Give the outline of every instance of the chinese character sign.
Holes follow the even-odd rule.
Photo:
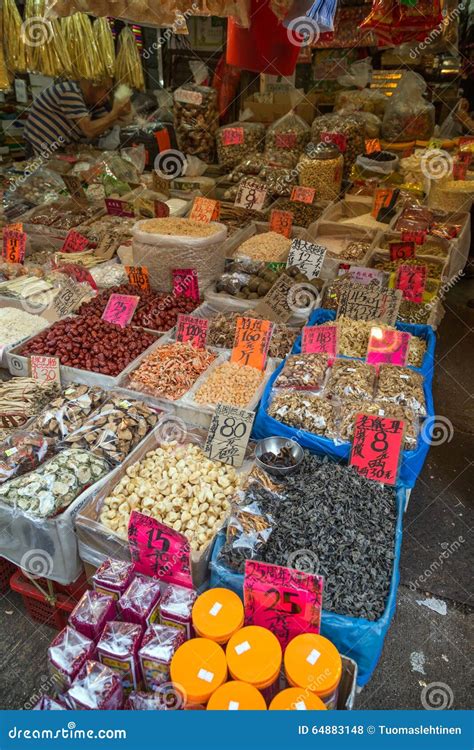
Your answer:
[[[106,307],[102,316],[102,319],[108,322],[124,327],[130,323],[136,308],[140,300],[139,296],[125,295],[113,293],[109,298]]]
[[[190,545],[186,537],[147,515],[133,510],[130,516],[128,528],[128,539],[131,558],[135,565],[135,570],[140,573],[170,583],[181,585],[189,588],[193,588],[190,559]]]
[[[404,425],[403,421],[371,415],[358,414],[356,419],[350,464],[355,467],[360,475],[379,482],[394,485],[397,478],[404,431]]]
[[[262,370],[265,368],[267,354],[273,329],[273,325],[270,321],[266,320],[238,317],[236,323],[236,332],[234,344],[230,360],[240,365],[247,365]]]
[[[303,354],[316,353],[322,353],[334,358],[337,354],[337,326],[333,325],[322,325],[318,326],[305,326],[302,330],[302,344],[301,349]]]
[[[220,403],[216,406],[206,440],[204,451],[211,459],[218,460],[236,467],[240,466],[244,460],[247,446],[250,437],[255,413],[240,408]]]

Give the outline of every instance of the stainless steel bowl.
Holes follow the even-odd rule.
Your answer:
[[[304,456],[303,448],[294,440],[286,438],[274,436],[260,440],[257,444],[255,451],[256,463],[258,467],[275,476],[285,476],[297,470],[301,464]],[[288,447],[296,460],[295,465],[290,467],[277,467],[271,466],[261,461],[261,457],[264,453],[269,452],[278,453],[284,447]]]

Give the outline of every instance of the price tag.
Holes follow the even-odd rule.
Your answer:
[[[390,260],[395,261],[400,259],[404,259],[412,257],[415,257],[415,243],[412,241],[390,241],[389,246]]]
[[[397,330],[390,330],[375,326],[371,329],[366,360],[370,364],[374,365],[387,364],[405,366],[407,362],[411,334]]]
[[[302,341],[301,350],[303,354],[316,353],[328,354],[331,357],[336,357],[338,348],[337,325],[319,325],[317,326],[305,326],[302,330]]]
[[[58,319],[65,317],[78,307],[80,301],[86,296],[83,291],[73,284],[72,280],[68,277],[61,285],[61,288],[52,300],[52,307]]]
[[[238,317],[236,323],[236,331],[234,345],[231,354],[230,361],[240,365],[247,365],[264,371],[268,350],[273,329],[273,324],[268,320],[264,320],[253,318]]]
[[[343,271],[348,273],[353,282],[363,284],[377,284],[382,286],[384,279],[384,272],[380,270],[365,267],[353,266],[349,266],[348,268],[344,268]]]
[[[24,425],[24,424],[32,417],[24,412],[2,412],[0,415],[0,429],[18,429]]]
[[[89,284],[94,290],[97,290],[97,285],[89,271],[84,267],[80,265],[71,263],[56,265],[56,270],[60,273],[68,276],[80,283],[84,282]]]
[[[211,459],[221,461],[236,467],[242,466],[251,432],[255,414],[247,410],[232,406],[218,403],[214,412],[205,444],[204,451]]]
[[[382,150],[380,140],[376,138],[372,139],[366,139],[365,144],[365,150],[366,154],[370,154],[372,153],[379,152]]]
[[[383,292],[381,299],[378,318],[379,318],[381,322],[394,326],[397,320],[400,306],[403,296],[401,290],[397,289],[388,289]]]
[[[123,328],[129,324],[134,314],[136,308],[141,298],[136,296],[112,293],[109,298],[105,309],[102,315],[102,319],[110,323],[115,324]]]
[[[292,316],[292,289],[295,284],[292,278],[283,272],[272,286],[267,295],[254,306],[254,312],[266,319],[275,322],[286,322]]]
[[[240,207],[248,209],[261,210],[264,206],[267,194],[266,188],[254,180],[243,180],[239,185],[234,205]]]
[[[196,221],[199,221],[207,223],[218,220],[220,212],[220,205],[218,201],[202,197],[196,197],[193,204],[190,214],[190,218]]]
[[[190,342],[192,346],[201,349],[205,348],[209,321],[206,319],[188,315],[179,314],[177,322],[177,332],[176,337],[178,341],[186,342]]]
[[[293,149],[296,144],[296,133],[276,133],[275,136],[275,147],[282,149]]]
[[[355,467],[360,475],[379,482],[391,485],[396,483],[404,433],[404,422],[378,416],[359,414],[356,419],[350,464]]]
[[[244,129],[241,127],[230,127],[224,129],[221,136],[223,145],[239,145],[244,143]]]
[[[351,285],[346,287],[341,291],[339,304],[337,314],[338,318],[343,315],[354,320],[365,320],[369,321],[378,318],[381,301],[381,291],[379,285],[375,286],[357,283],[351,283]]]
[[[157,192],[162,193],[165,197],[169,197],[170,193],[170,180],[165,178],[161,176],[154,170],[152,172],[152,181],[153,189]]]
[[[3,232],[7,231],[18,232],[23,232],[23,224],[21,223],[12,223],[4,226],[3,231]]]
[[[12,263],[23,264],[25,256],[27,236],[25,232],[22,231],[8,230],[3,229],[3,247],[2,256],[7,263]]]
[[[251,560],[247,560],[245,564],[244,591],[245,625],[257,625],[268,629],[275,634],[284,649],[296,635],[309,632],[320,633],[324,578],[320,576],[280,566]]]
[[[105,204],[107,212],[110,215],[120,216],[130,218],[134,218],[135,215],[133,207],[130,203],[122,200],[110,198],[105,198]]]
[[[79,233],[71,229],[68,233],[60,252],[67,253],[73,253],[82,252],[90,244],[88,239]]]
[[[325,143],[329,143],[335,145],[342,154],[347,150],[347,137],[344,133],[336,132],[323,131],[321,134],[320,140]]]
[[[62,178],[71,197],[76,199],[80,202],[87,202],[87,197],[85,192],[82,186],[82,180],[78,176],[72,175],[61,175]]]
[[[394,189],[386,188],[379,188],[375,190],[371,214],[378,222],[388,222],[391,214],[394,210],[399,191]]]
[[[472,161],[474,154],[468,151],[459,151],[456,157],[456,162],[459,162],[466,165],[468,169]]]
[[[453,171],[452,169],[453,178],[456,182],[460,180],[465,181],[467,177],[468,163],[461,161],[455,161],[453,164]]]
[[[30,359],[31,363],[31,377],[36,380],[42,383],[60,382],[60,361],[58,357],[31,355]]]
[[[193,587],[190,559],[190,544],[186,537],[153,518],[132,509],[128,526],[128,541],[131,557],[136,571],[150,577],[189,588]]]
[[[292,190],[290,198],[291,201],[307,203],[307,204],[311,204],[315,201],[316,192],[315,188],[296,186]]]
[[[417,245],[422,245],[425,241],[427,233],[426,229],[421,230],[417,230],[405,231],[401,232],[401,238],[402,242],[413,242]]]
[[[400,265],[397,271],[396,280],[396,288],[401,290],[404,298],[409,301],[416,303],[421,303],[423,298],[427,276],[427,265]]]
[[[181,269],[172,269],[173,287],[173,294],[176,296],[182,296],[189,297],[199,303],[200,297],[197,271],[191,268],[185,269]]]
[[[319,276],[325,258],[327,247],[312,243],[302,239],[296,238],[292,242],[290,248],[287,263],[287,267],[297,266],[310,280]]]
[[[182,88],[177,88],[174,93],[174,100],[178,102],[200,105],[203,101],[201,93],[189,90]]]
[[[165,218],[170,215],[170,211],[169,207],[165,202],[158,200],[153,200],[153,206],[154,214],[156,218]]]
[[[151,289],[149,278],[149,271],[147,266],[125,266],[126,271],[130,285],[145,293],[149,293]]]
[[[293,215],[290,211],[276,210],[272,210],[270,216],[269,229],[280,234],[290,239],[293,220]]]

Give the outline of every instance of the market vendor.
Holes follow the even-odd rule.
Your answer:
[[[112,127],[119,119],[130,111],[130,101],[114,102],[110,109],[108,105],[113,83],[112,79],[108,78],[96,83],[87,80],[73,81],[66,81],[55,84],[44,90],[33,102],[30,109],[25,131],[28,150],[27,156],[53,151],[84,138],[91,140],[101,135]]]

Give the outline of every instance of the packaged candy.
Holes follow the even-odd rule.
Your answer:
[[[185,640],[185,635],[181,629],[164,625],[152,624],[147,630],[143,638],[143,642],[138,654],[143,678],[146,689],[150,691],[157,691],[162,684],[169,682],[170,678],[170,668],[171,660],[176,650]]]
[[[116,601],[121,597],[131,582],[134,574],[134,564],[123,561],[112,559],[106,559],[96,571],[92,578],[92,584],[95,591],[113,596]]]
[[[118,602],[118,608],[121,615],[124,620],[141,625],[143,629],[159,618],[159,604],[161,596],[161,589],[158,581],[147,577],[141,574],[137,574],[121,597]]]
[[[123,690],[120,675],[115,671],[97,661],[89,660],[85,664],[66,695],[73,709],[80,710],[118,710],[122,708],[123,702]]]
[[[94,650],[95,646],[93,641],[70,626],[66,626],[56,637],[52,642],[48,650],[48,654],[49,670],[55,682],[55,688],[56,692],[63,692],[69,688],[86,661],[93,658]]]
[[[37,703],[31,710],[43,710],[47,711],[56,710],[67,710],[66,706],[65,706],[60,702],[58,700],[54,699],[47,695],[43,695]]]
[[[91,590],[87,590],[84,594],[74,609],[70,616],[70,624],[81,633],[92,640],[97,641],[106,623],[115,618],[116,612],[115,599],[110,595],[104,594]]]
[[[167,625],[179,628],[185,633],[186,638],[191,638],[192,634],[192,608],[197,596],[196,592],[190,589],[174,585],[170,585],[163,596],[160,606],[160,620],[163,625]]]
[[[137,691],[132,691],[129,696],[125,705],[125,710],[168,710],[168,707],[161,694],[152,693]]]
[[[140,625],[126,622],[110,621],[105,626],[97,646],[98,657],[101,663],[117,671],[121,676],[124,692],[139,688],[141,682],[138,658],[138,651],[141,639],[142,630]]]

